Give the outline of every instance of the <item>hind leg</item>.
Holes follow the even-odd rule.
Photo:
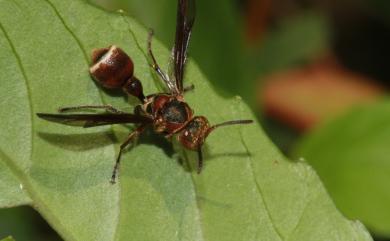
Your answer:
[[[121,144],[119,153],[114,166],[110,183],[114,184],[116,183],[116,179],[119,168],[121,157],[122,154],[125,148],[137,137],[144,131],[147,126],[148,125],[141,125],[135,130],[129,134],[125,141]]]

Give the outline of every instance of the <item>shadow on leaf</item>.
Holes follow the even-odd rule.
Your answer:
[[[41,185],[54,190],[61,193],[68,193],[79,192],[80,190],[87,189],[105,182],[109,184],[113,164],[113,160],[107,160],[107,162],[95,163],[89,166],[81,168],[80,167],[64,168],[60,168],[53,166],[52,168],[42,167],[38,165],[33,165],[30,171],[31,177],[35,180]],[[106,173],[102,176],[101,173]]]
[[[117,142],[115,135],[110,131],[106,131],[102,132],[77,134],[57,134],[42,132],[38,133],[39,137],[50,143],[61,147],[68,150],[77,151],[84,151],[98,148],[110,145]]]

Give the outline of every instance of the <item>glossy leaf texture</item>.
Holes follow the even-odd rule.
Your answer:
[[[390,135],[390,102],[387,100],[381,103],[370,105],[356,109],[345,115],[334,120],[305,137],[297,147],[297,155],[305,157],[317,171],[334,200],[336,204],[348,217],[361,220],[378,235],[390,238],[390,211],[389,207],[390,193],[388,186],[390,179],[390,151],[389,147]]]
[[[204,148],[206,164],[200,176],[188,166],[194,166],[196,155],[177,146],[172,151],[168,142],[153,135],[142,138],[137,146],[123,156],[119,184],[111,185],[109,181],[119,144],[131,127],[113,126],[84,129],[49,123],[36,117],[35,112],[54,112],[61,106],[109,103],[124,110],[131,111],[134,101],[108,94],[97,87],[88,75],[89,56],[92,49],[116,44],[130,54],[136,66],[135,74],[143,83],[147,94],[157,91],[158,81],[148,65],[145,54],[147,31],[134,20],[119,13],[107,13],[82,1],[38,0],[0,0],[0,53],[1,79],[0,84],[1,102],[0,115],[3,126],[0,130],[1,207],[28,204],[36,208],[57,232],[66,240],[292,240],[372,240],[360,222],[346,220],[336,209],[314,171],[305,163],[293,163],[286,159],[267,138],[258,124],[221,128],[210,135]],[[217,95],[196,65],[190,61],[185,78],[185,85],[194,84],[196,89],[186,95],[186,99],[197,114],[206,115],[212,124],[234,119],[256,118],[239,98],[225,99]],[[162,66],[166,67],[169,51],[154,41],[154,52]]]

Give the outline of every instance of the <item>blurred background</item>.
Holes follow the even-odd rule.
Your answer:
[[[228,97],[240,95],[253,109],[270,138],[293,161],[307,160],[318,173],[339,210],[348,218],[361,220],[371,232],[376,241],[390,240],[390,102],[387,97],[390,82],[390,0],[346,0],[342,1],[296,0],[197,0],[196,20],[190,45],[189,54],[197,63],[219,94]],[[176,0],[89,0],[94,4],[113,11],[122,9],[146,26],[154,29],[156,37],[171,49],[174,37],[176,14]],[[61,240],[45,223],[34,210],[26,207],[0,210],[0,239],[10,234],[18,240]]]

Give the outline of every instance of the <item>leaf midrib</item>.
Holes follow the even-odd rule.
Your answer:
[[[264,207],[272,227],[278,236],[280,240],[285,240],[285,239],[280,231],[277,227],[274,221],[268,206],[265,200],[263,193],[263,191],[260,185],[256,179],[256,176],[254,170],[253,162],[249,149],[246,144],[241,132],[242,131],[239,131],[240,135],[241,143],[245,150],[247,154],[249,162],[249,167],[252,178],[257,191],[260,198],[264,204]]]
[[[4,35],[9,45],[16,60],[20,71],[23,77],[24,85],[26,89],[27,96],[27,100],[29,105],[30,115],[30,121],[31,125],[30,132],[30,150],[29,157],[31,161],[34,149],[34,140],[33,136],[34,130],[34,114],[32,101],[31,90],[28,78],[23,65],[21,59],[6,30],[1,22],[0,23],[0,28]]]

